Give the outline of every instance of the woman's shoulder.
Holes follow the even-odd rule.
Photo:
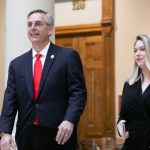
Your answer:
[[[132,84],[130,84],[129,80],[130,82],[130,79],[126,79],[128,80],[125,80],[124,85],[124,89],[129,88],[133,88],[139,86],[140,80],[140,79],[135,82]]]
[[[125,79],[124,86],[126,85],[129,85],[129,77],[126,81]]]

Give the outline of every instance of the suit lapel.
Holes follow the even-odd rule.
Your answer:
[[[54,61],[56,56],[56,49],[54,48],[54,44],[51,42],[48,52],[46,58],[43,69],[42,73],[41,82],[40,80],[39,94],[37,95],[40,95],[40,93],[45,82],[47,76]]]
[[[32,65],[32,51],[31,49],[28,53],[28,54],[25,58],[25,74],[27,86],[28,91],[31,97],[33,97],[33,80]]]

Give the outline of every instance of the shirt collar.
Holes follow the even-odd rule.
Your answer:
[[[46,57],[50,44],[50,41],[45,48],[40,51],[42,52],[38,53],[42,55],[41,57]],[[37,53],[34,49],[33,47],[32,49],[32,55],[34,59],[35,57],[35,56]]]

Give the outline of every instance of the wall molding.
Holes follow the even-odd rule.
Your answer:
[[[78,33],[82,32],[83,33],[97,31],[102,31],[102,26],[98,23],[96,24],[89,24],[83,25],[69,26],[56,27],[56,32],[55,30],[56,35],[67,34]]]
[[[102,12],[102,18],[101,23],[103,26],[108,25],[113,25],[114,19],[114,0],[103,0],[102,3],[102,9],[103,7]]]

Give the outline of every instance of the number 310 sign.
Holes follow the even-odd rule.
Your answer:
[[[85,7],[85,0],[73,0],[73,10],[75,10],[84,9]]]

